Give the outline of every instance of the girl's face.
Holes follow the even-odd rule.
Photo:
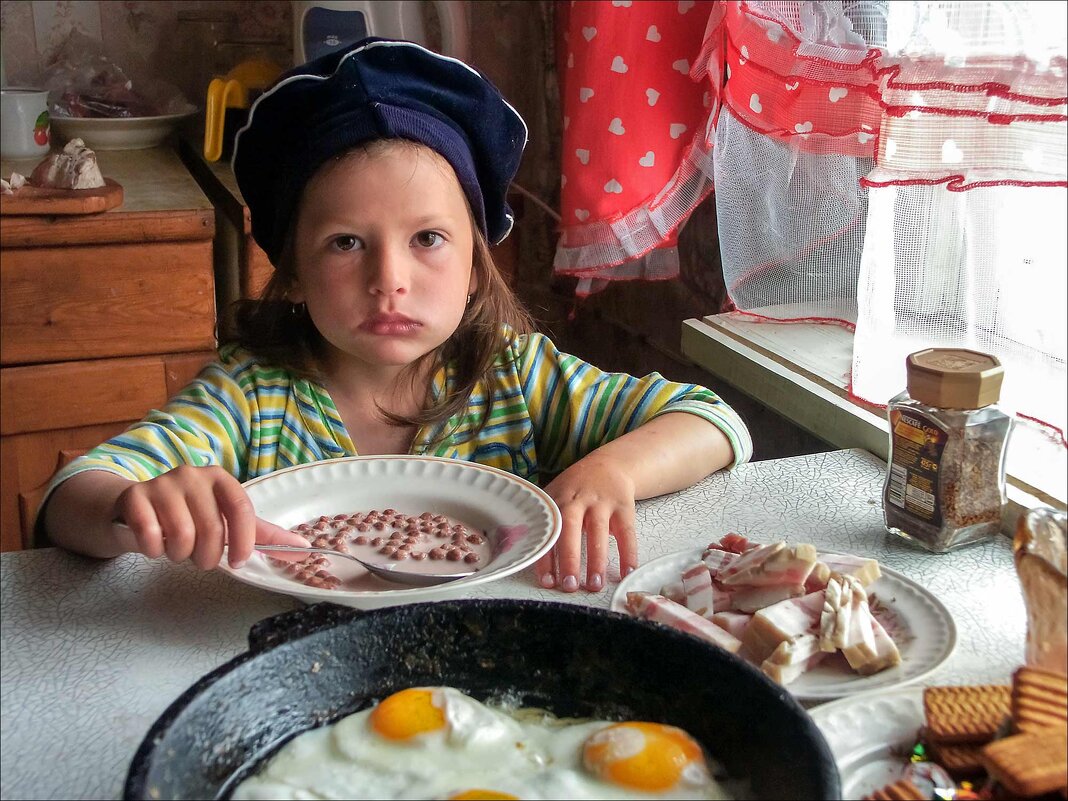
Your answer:
[[[296,229],[296,285],[288,294],[293,302],[303,302],[330,352],[327,368],[377,372],[404,367],[441,345],[456,331],[476,282],[473,267],[473,228],[465,197],[449,163],[429,148],[400,143],[374,146],[368,151],[358,151],[323,166],[308,183],[304,191]]]

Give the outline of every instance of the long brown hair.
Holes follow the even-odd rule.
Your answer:
[[[403,370],[397,382],[415,377],[430,360],[434,370],[450,364],[451,386],[435,403],[427,392],[426,407],[412,416],[396,415],[380,407],[379,411],[392,425],[438,426],[466,407],[478,383],[485,383],[489,398],[497,384],[494,364],[517,336],[534,330],[533,321],[498,270],[484,235],[476,224],[468,204],[468,213],[473,231],[473,266],[478,284],[456,330],[447,341]],[[294,214],[273,274],[257,299],[240,299],[231,305],[229,321],[219,338],[244,347],[266,363],[285,369],[299,377],[319,381],[323,378],[319,366],[324,341],[303,304],[293,304],[287,297],[296,282],[295,234],[298,214]],[[353,153],[368,153],[381,148],[400,145],[428,151],[424,145],[406,140],[373,140],[334,158],[339,159]],[[472,436],[484,426],[491,409],[487,401]],[[438,442],[453,432],[440,430]]]

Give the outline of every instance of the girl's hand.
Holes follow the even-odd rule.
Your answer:
[[[127,548],[151,558],[165,555],[176,563],[190,558],[199,569],[212,569],[219,564],[226,546],[230,567],[241,567],[251,556],[255,542],[307,546],[307,541],[299,535],[256,517],[252,503],[238,480],[218,466],[199,467],[181,466],[148,481],[133,483],[120,494],[115,503],[115,517],[126,524],[136,541],[127,543]]]
[[[586,532],[586,561],[585,590],[598,591],[604,587],[610,535],[616,539],[621,577],[625,576],[637,566],[637,550],[635,530],[635,490],[632,478],[616,461],[595,452],[568,468],[546,486],[546,491],[556,502],[562,512],[562,532],[554,549],[536,563],[535,570],[542,586],[548,588],[558,586],[566,592],[578,590],[582,556],[582,534]]]

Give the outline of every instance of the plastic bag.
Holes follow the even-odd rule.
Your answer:
[[[147,65],[133,54],[124,55],[124,64],[117,63],[106,53],[102,42],[75,30],[58,50],[45,71],[45,85],[49,92],[49,105],[52,115],[62,117],[93,117],[116,118],[145,117],[186,113],[196,110],[174,85],[153,77]]]

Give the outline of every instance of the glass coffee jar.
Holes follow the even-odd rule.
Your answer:
[[[1005,501],[1005,455],[1013,419],[997,406],[1004,372],[995,356],[964,349],[934,348],[912,353],[906,360],[907,390],[889,401],[890,451],[883,495],[884,520],[887,531],[938,554],[991,538],[1000,532],[1002,511]]]

